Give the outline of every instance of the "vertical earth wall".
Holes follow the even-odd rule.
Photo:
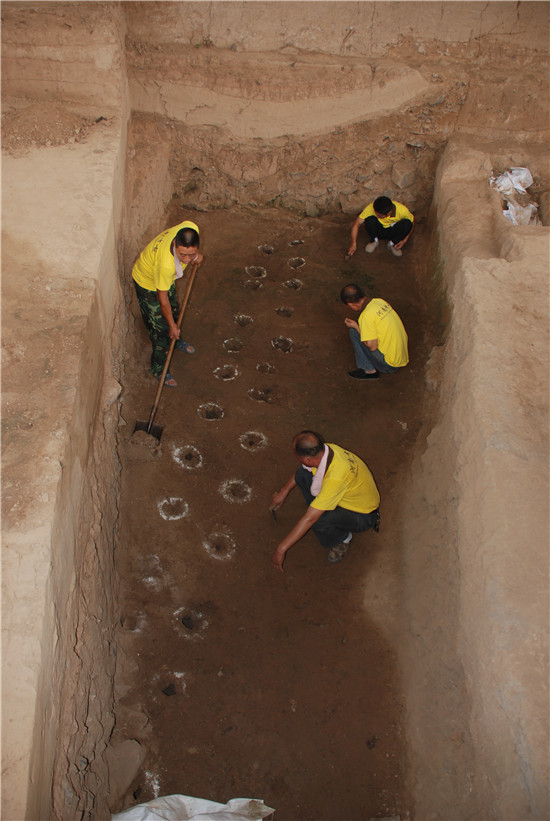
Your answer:
[[[124,19],[118,4],[9,3],[2,6],[3,108],[37,112],[45,127],[50,105],[63,103],[75,121],[86,122],[87,137],[67,145],[21,145],[21,151],[3,157],[2,296],[3,326],[3,631],[2,816],[7,819],[107,817],[108,773],[102,757],[111,732],[115,651],[112,641],[117,602],[113,555],[117,507],[118,467],[115,444],[124,321],[118,272],[128,113],[124,66]]]

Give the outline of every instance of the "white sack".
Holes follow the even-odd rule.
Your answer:
[[[171,795],[154,799],[149,802],[131,807],[121,812],[111,816],[111,821],[170,821],[260,821],[275,811],[268,807],[260,799],[244,799],[240,798],[232,799],[226,804],[222,804],[208,800],[181,795]]]

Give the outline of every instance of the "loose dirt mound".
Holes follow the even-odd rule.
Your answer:
[[[41,102],[31,102],[23,108],[13,108],[2,115],[2,149],[10,154],[19,155],[26,153],[30,147],[37,146],[48,147],[80,142],[86,138],[90,128],[95,121],[84,117],[65,106],[57,103]]]

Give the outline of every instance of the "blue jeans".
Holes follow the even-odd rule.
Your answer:
[[[356,366],[361,369],[372,371],[373,369],[385,373],[392,373],[398,371],[400,368],[389,365],[386,361],[384,356],[378,349],[374,351],[370,351],[366,345],[361,341],[359,333],[355,328],[350,328],[349,333],[355,354]]]
[[[324,548],[330,549],[341,543],[350,532],[362,532],[376,527],[379,519],[379,508],[369,513],[358,513],[338,506],[333,510],[325,511],[311,528]],[[313,474],[300,465],[295,474],[295,480],[308,506],[315,500],[311,493],[311,486],[313,479]]]

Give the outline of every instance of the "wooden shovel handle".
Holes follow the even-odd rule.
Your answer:
[[[157,411],[160,398],[164,386],[164,382],[166,375],[177,339],[173,338],[167,353],[165,364],[161,375],[158,387],[148,423],[148,432],[150,429]],[[194,280],[198,265],[194,264],[191,270],[177,320],[177,327],[180,328],[185,310],[189,299],[190,293]]]

